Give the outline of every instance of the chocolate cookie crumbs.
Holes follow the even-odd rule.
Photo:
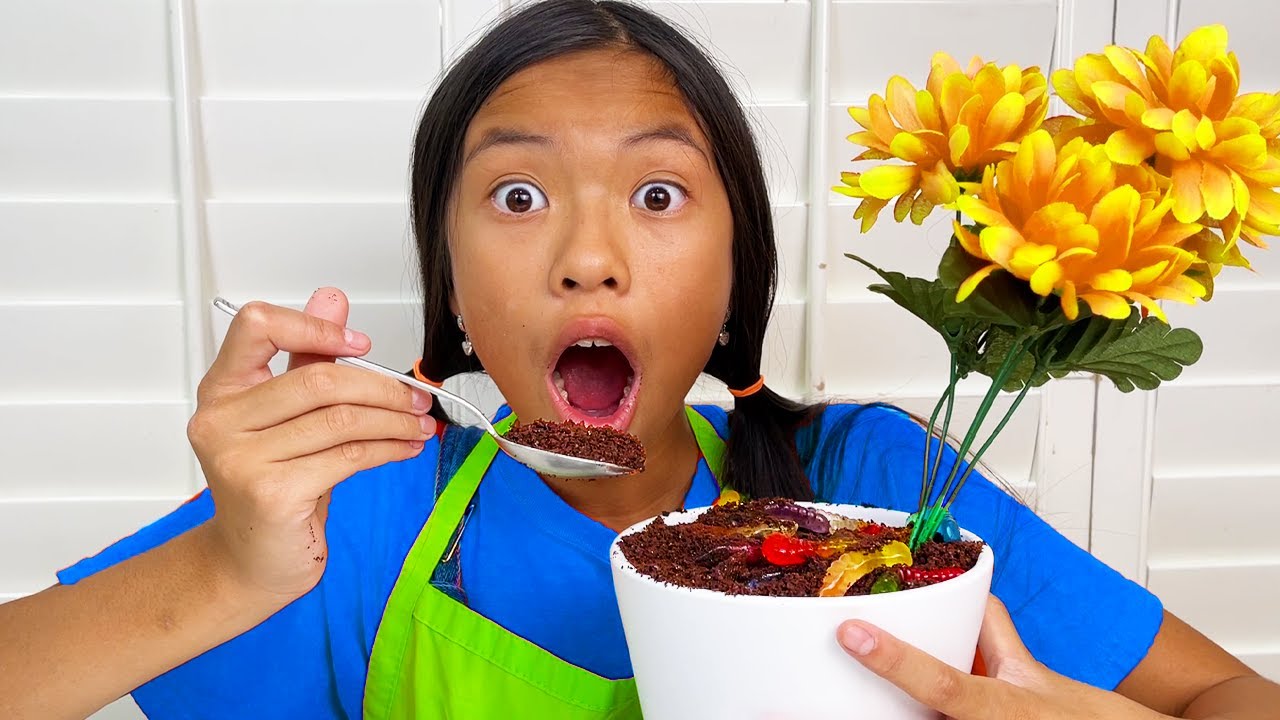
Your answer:
[[[514,442],[547,451],[571,456],[610,463],[639,471],[643,470],[646,458],[644,448],[635,437],[609,427],[593,426],[570,422],[551,422],[540,420],[525,424],[518,422],[503,436]]]
[[[728,594],[797,597],[817,595],[833,557],[809,557],[797,565],[776,565],[761,555],[762,538],[778,530],[807,543],[837,542],[843,552],[876,552],[890,542],[907,542],[911,530],[871,523],[854,527],[846,521],[826,534],[815,533],[776,517],[768,511],[783,499],[763,499],[740,503],[730,503],[709,509],[692,523],[667,525],[660,517],[638,532],[624,537],[619,544],[623,555],[641,574],[677,586],[712,590]],[[958,567],[967,571],[976,564],[984,544],[966,541],[948,543],[929,541],[912,554],[912,567],[923,571]],[[879,567],[859,579],[844,594],[867,595],[875,581],[884,574],[898,572],[892,567]],[[928,581],[902,581],[902,590],[932,584]]]

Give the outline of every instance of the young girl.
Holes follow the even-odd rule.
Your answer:
[[[517,416],[606,424],[636,435],[648,449],[647,469],[634,477],[594,481],[542,478],[498,451],[489,438],[449,422],[427,396],[373,374],[331,364],[333,356],[365,354],[371,341],[346,327],[347,299],[334,289],[318,290],[302,313],[258,303],[244,307],[202,384],[188,432],[211,489],[149,527],[63,572],[58,586],[0,608],[0,707],[4,718],[80,718],[129,691],[152,718],[508,718],[636,718],[640,713],[609,573],[607,549],[617,530],[661,511],[709,504],[726,485],[749,493],[910,508],[918,490],[924,432],[904,414],[886,407],[799,406],[757,382],[776,273],[776,252],[760,158],[741,107],[707,58],[668,24],[632,4],[553,0],[530,5],[493,28],[445,75],[423,115],[413,156],[412,209],[421,262],[426,337],[418,373],[436,382],[466,372],[488,372]],[[852,657],[942,712],[962,720],[1001,718],[1275,717],[1280,691],[1161,608],[1157,599],[1092,558],[985,480],[974,477],[954,507],[960,523],[991,541],[1000,565],[980,645],[991,678],[962,675],[871,626],[852,622],[831,630]],[[684,407],[683,397],[704,371],[737,391],[733,411]],[[290,354],[289,372],[272,378],[266,363],[281,350]]]

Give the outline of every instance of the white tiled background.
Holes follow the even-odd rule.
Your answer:
[[[375,337],[374,360],[405,367],[417,355],[419,331],[405,197],[411,137],[418,110],[440,69],[505,2],[457,0],[0,0],[0,324],[9,340],[0,357],[0,599],[32,592],[52,581],[52,572],[167,510],[202,484],[183,440],[192,392],[226,324],[206,309],[213,294],[299,305],[318,284],[340,285],[354,298],[352,323]],[[869,238],[855,235],[850,206],[827,190],[855,150],[841,139],[853,128],[845,111],[898,71],[921,83],[934,49],[1047,68],[1112,41],[1141,44],[1152,32],[1179,36],[1207,21],[1227,23],[1250,89],[1280,88],[1280,55],[1271,41],[1280,6],[1243,0],[736,0],[650,3],[716,48],[753,113],[767,151],[785,273],[766,370],[772,384],[795,395],[894,400],[923,412],[943,381],[942,346],[912,319],[864,290],[871,277],[841,256],[851,250],[905,271],[927,272],[950,235],[940,218],[922,231],[885,222]],[[1271,518],[1280,504],[1280,446],[1273,437],[1280,395],[1280,257],[1254,252],[1259,273],[1225,278],[1212,305],[1170,313],[1205,336],[1206,357],[1176,384],[1149,395],[1123,395],[1090,379],[1069,379],[1032,394],[989,458],[996,471],[1072,539],[1160,593],[1167,605],[1272,677],[1280,677],[1280,543]],[[103,717],[137,717],[126,701]],[[694,389],[699,398],[723,397],[710,383]]]

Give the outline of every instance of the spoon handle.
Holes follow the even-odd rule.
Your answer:
[[[463,406],[482,423],[485,430],[495,438],[500,437],[482,410],[464,398],[443,389],[421,381],[415,377],[358,357],[335,357],[336,362],[371,371],[428,393],[436,397],[458,403]],[[235,316],[240,308],[222,297],[215,297],[212,302],[216,308],[231,316]]]

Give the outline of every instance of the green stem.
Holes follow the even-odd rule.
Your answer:
[[[946,413],[942,430],[944,441],[948,430],[954,405],[954,400],[957,378],[958,365],[954,352],[952,352],[950,366],[949,381],[946,391],[939,399],[930,417],[925,441],[922,471],[921,492],[917,507],[923,509],[932,493],[936,481],[937,471],[942,454],[942,445],[939,446],[939,451],[930,471],[930,458],[932,443],[935,433],[937,418],[945,402],[946,404]]]
[[[956,477],[960,464],[966,456],[976,437],[983,421],[1009,376],[1021,360],[1024,354],[1024,348],[1020,339],[1009,352],[996,374],[957,453],[956,459],[944,484],[944,488],[949,487]]]
[[[945,493],[946,498],[941,506],[949,507],[958,496],[960,490],[974,470],[980,460],[1009,421],[1025,397],[1031,386],[1028,382],[1018,394],[987,440],[975,454],[964,472],[951,490]]]
[[[961,463],[966,456],[994,402],[999,393],[1028,350],[1022,340],[1018,340],[1010,350],[997,372],[981,404],[959,449],[943,488],[937,499],[927,511],[922,508],[918,515],[909,539],[910,547],[916,549],[928,538],[929,531],[936,526],[936,522],[927,521],[937,518],[945,506],[944,501],[947,491],[955,480]]]

